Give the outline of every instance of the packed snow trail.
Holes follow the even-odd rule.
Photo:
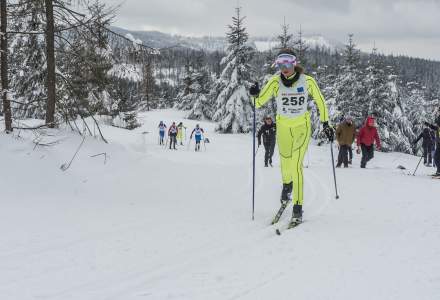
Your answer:
[[[64,172],[59,169],[62,164],[69,161],[81,141],[80,137],[61,130],[52,130],[53,139],[62,141],[54,146],[33,148],[30,133],[22,132],[20,138],[0,134],[1,197],[0,224],[0,299],[26,300],[31,299],[116,299],[360,299],[436,299],[440,297],[440,201],[440,182],[427,176],[433,170],[422,166],[416,176],[407,176],[417,164],[418,158],[407,155],[378,153],[366,170],[359,169],[360,156],[355,156],[353,168],[336,170],[341,198],[335,201],[329,146],[310,146],[310,166],[305,169],[304,224],[277,237],[269,223],[278,209],[281,187],[278,157],[275,153],[274,168],[263,168],[264,149],[259,150],[257,159],[256,220],[251,222],[252,138],[248,135],[221,135],[213,133],[214,123],[200,122],[211,142],[200,152],[195,153],[193,147],[179,146],[177,152],[158,145],[157,126],[162,119],[168,126],[173,121],[183,121],[188,135],[197,122],[183,119],[182,113],[171,110],[143,113],[143,127],[130,131],[104,126],[103,131],[110,145],[88,138],[69,169]],[[291,204],[278,224],[285,226],[291,215]],[[102,152],[108,153],[105,165],[102,156],[89,157]],[[397,170],[397,165],[405,165],[409,170]]]

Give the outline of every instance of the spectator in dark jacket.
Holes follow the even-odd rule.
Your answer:
[[[366,121],[364,126],[360,129],[357,138],[357,147],[358,145],[357,151],[358,155],[362,150],[361,168],[365,168],[368,161],[370,161],[374,156],[374,144],[375,142],[378,150],[380,150],[381,146],[380,139],[377,130],[375,126],[375,120],[373,116],[369,116]]]
[[[350,160],[349,158],[349,154],[353,143],[355,139],[356,129],[351,118],[347,116],[338,126],[336,130],[336,138],[339,145],[339,150],[338,161],[336,167],[341,167],[343,162],[345,168],[347,168]]]
[[[428,127],[426,127],[414,142],[414,144],[417,144],[420,139],[422,139],[422,146],[423,150],[424,164],[429,167],[432,166],[432,155],[433,149],[435,145],[435,133]]]
[[[440,109],[439,107],[437,114],[435,122],[435,124],[431,124],[425,121],[425,125],[429,127],[436,132],[436,149],[434,155],[434,159],[437,170],[435,174],[432,175],[436,176],[440,176]]]
[[[267,168],[269,163],[272,167],[272,157],[273,157],[276,140],[276,124],[275,124],[270,116],[269,116],[264,119],[264,123],[259,130],[257,135],[258,139],[258,146],[262,145],[261,144],[261,136],[263,136],[263,143],[265,150],[265,156],[264,160],[265,166]]]

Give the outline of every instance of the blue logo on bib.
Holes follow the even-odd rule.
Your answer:
[[[304,91],[304,87],[298,87],[297,90],[298,93],[303,93]]]

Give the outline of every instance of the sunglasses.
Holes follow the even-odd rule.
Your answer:
[[[294,55],[286,54],[280,54],[275,61],[275,66],[279,69],[289,69],[297,65],[297,60],[295,56]]]

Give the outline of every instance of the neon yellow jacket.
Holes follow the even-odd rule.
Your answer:
[[[312,96],[318,108],[320,115],[320,122],[329,122],[329,117],[328,110],[323,96],[314,78],[308,75],[303,74],[306,78],[306,82],[308,94]],[[259,108],[266,104],[272,97],[277,97],[279,88],[280,76],[279,74],[272,76],[272,77],[261,91],[259,95],[255,100],[256,108]]]

